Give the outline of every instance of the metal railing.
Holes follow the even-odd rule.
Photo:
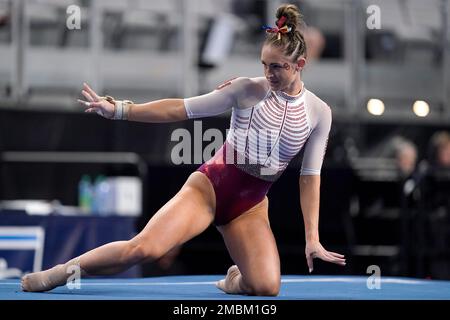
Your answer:
[[[0,61],[0,86],[10,86],[11,96],[0,96],[0,106],[18,107],[52,105],[50,100],[34,100],[30,94],[44,88],[69,92],[69,99],[57,99],[53,101],[58,108],[75,109],[75,98],[83,81],[88,81],[100,94],[117,90],[121,92],[141,92],[140,97],[132,96],[126,98],[151,100],[171,95],[181,97],[193,96],[213,89],[224,80],[237,76],[263,76],[258,56],[246,56],[230,55],[219,65],[212,69],[205,71],[197,67],[201,42],[200,31],[206,31],[204,22],[224,14],[232,14],[228,1],[208,0],[174,0],[163,2],[128,0],[116,1],[92,0],[89,7],[81,7],[81,29],[88,33],[88,47],[43,47],[30,45],[30,5],[34,3],[45,3],[49,1],[25,0],[11,1],[11,44],[0,44],[0,55],[7,58]],[[391,30],[393,34],[400,33],[400,17],[389,17],[385,5],[398,2],[394,0],[323,0],[318,1],[306,1],[320,17],[320,11],[326,11],[323,15],[339,22],[323,27],[342,36],[343,50],[343,59],[318,60],[308,66],[303,76],[308,87],[338,110],[333,117],[337,120],[350,117],[355,120],[398,120],[441,123],[450,121],[450,93],[449,0],[435,0],[430,3],[430,8],[440,13],[439,30],[440,36],[436,43],[440,57],[437,66],[426,62],[413,64],[401,63],[367,62],[363,54],[367,35],[372,31],[367,29],[366,24],[369,14],[366,9],[373,3],[381,7],[381,31],[385,31],[382,23],[391,26],[399,25],[399,30]],[[167,16],[173,28],[162,39],[167,42],[171,39],[177,43],[175,49],[163,51],[153,50],[113,50],[104,46],[105,34],[108,29],[105,18],[108,14],[126,14],[132,10]],[[372,97],[379,97],[395,107],[388,109],[383,118],[372,118],[365,110],[366,101]],[[410,116],[410,105],[413,99],[423,99],[430,103],[432,112],[427,119]],[[267,12],[272,12],[282,2],[278,0],[265,0]],[[267,15],[267,23],[273,23],[272,15]],[[59,5],[61,11],[66,2],[62,1]],[[326,19],[322,17],[315,20],[321,23]],[[411,41],[411,37],[403,40],[399,37],[400,41]],[[401,2],[407,4],[415,1],[409,0]],[[59,2],[51,1],[53,6]]]

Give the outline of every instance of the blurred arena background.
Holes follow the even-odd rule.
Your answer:
[[[209,129],[219,129],[224,135],[229,123],[229,114],[203,120],[168,124],[149,124],[113,121],[85,114],[77,102],[83,82],[87,82],[99,93],[140,102],[170,97],[187,97],[208,92],[226,80],[238,76],[263,76],[259,51],[265,35],[260,26],[274,23],[273,13],[281,1],[269,0],[114,0],[0,0],[0,278],[16,277],[25,272],[53,266],[108,241],[126,239],[139,231],[156,211],[175,194],[198,164],[174,164],[171,155],[177,141],[171,136],[176,129],[186,129],[193,135],[191,158],[202,157],[203,148],[211,142],[202,135]],[[305,0],[289,2],[299,5],[307,24],[304,29],[310,59],[302,77],[306,87],[326,101],[333,109],[333,123],[322,173],[320,227],[321,240],[328,249],[347,254],[347,266],[343,268],[315,261],[315,273],[366,275],[369,266],[379,266],[382,275],[450,279],[450,67],[449,26],[450,0]],[[299,201],[298,178],[301,159],[299,154],[269,193],[271,223],[278,244],[283,274],[308,274],[304,253],[304,233]],[[224,274],[231,262],[219,233],[211,226],[207,231],[154,264],[129,271],[128,276],[145,276],[175,274]],[[98,198],[85,198],[84,182],[90,182]],[[104,187],[116,190],[105,195],[108,201],[98,199]],[[121,190],[130,194],[127,199],[117,199]],[[112,198],[115,205],[103,208]]]

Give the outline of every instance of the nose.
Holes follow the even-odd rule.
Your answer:
[[[273,73],[270,68],[266,67],[264,67],[264,72],[267,79],[268,77],[268,79],[273,77]]]

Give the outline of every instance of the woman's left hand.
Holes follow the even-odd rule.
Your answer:
[[[319,241],[310,241],[306,243],[305,252],[307,262],[310,274],[313,270],[313,259],[318,258],[322,260],[344,266],[346,265],[345,256],[334,252],[328,251],[321,245]]]

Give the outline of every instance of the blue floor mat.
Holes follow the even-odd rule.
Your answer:
[[[58,287],[51,291],[43,293],[21,292],[19,279],[0,280],[0,300],[238,300],[242,299],[249,300],[255,299],[276,300],[450,300],[450,281],[426,280],[410,278],[382,277],[379,289],[369,289],[367,283],[367,277],[359,276],[283,276],[280,294],[276,297],[256,297],[226,294],[215,287],[215,282],[223,278],[223,275],[209,275],[205,276],[178,276],[124,279],[110,279],[106,278],[81,280],[80,288],[70,289],[66,286]]]

